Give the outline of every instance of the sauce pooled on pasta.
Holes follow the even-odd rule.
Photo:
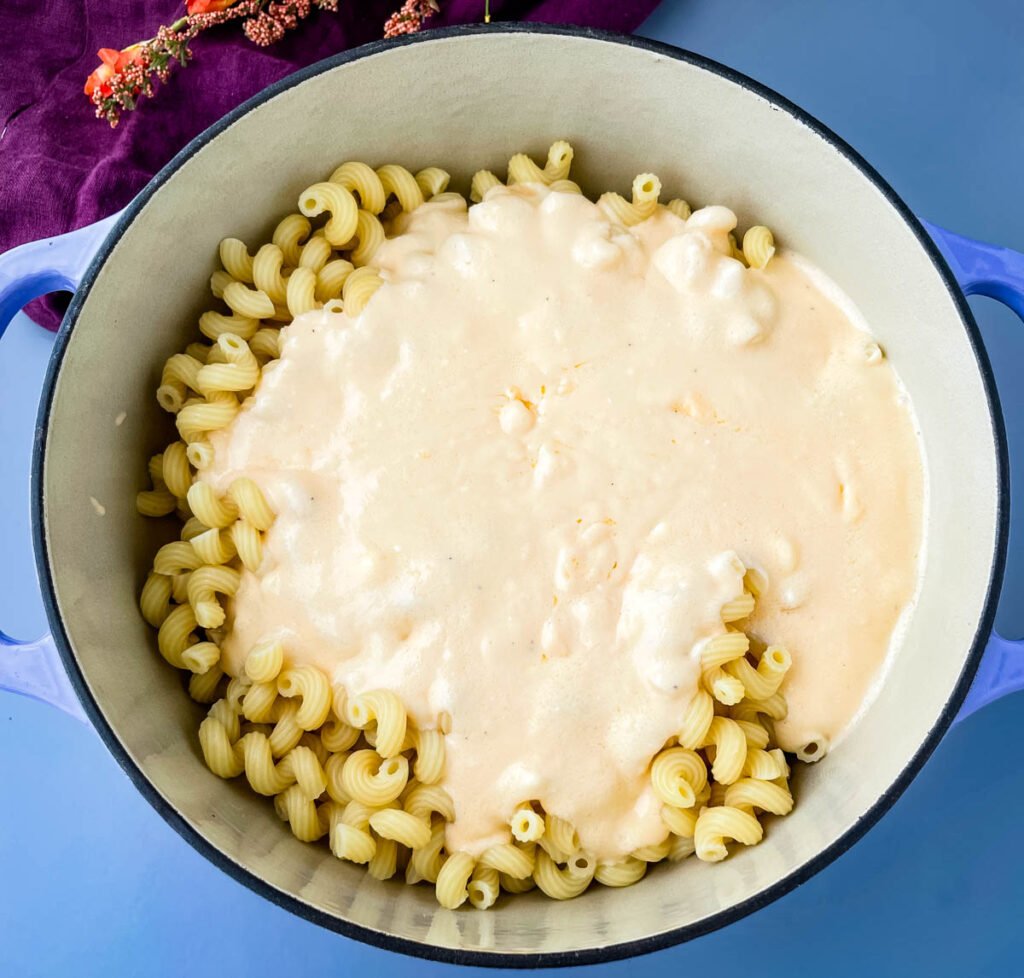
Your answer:
[[[743,565],[761,570],[768,582],[747,632],[790,649],[794,663],[783,687],[790,713],[776,733],[786,749],[838,735],[857,712],[882,668],[896,626],[915,595],[924,480],[913,421],[894,372],[805,262],[782,255],[757,272],[728,257],[732,212],[711,206],[683,221],[666,212],[625,230],[584,197],[526,185],[494,191],[468,211],[456,201],[427,204],[403,219],[406,229],[375,256],[386,280],[359,318],[314,311],[282,330],[283,352],[230,427],[212,435],[216,463],[202,475],[222,491],[240,474],[256,480],[277,512],[258,575],[244,572],[221,640],[225,669],[236,675],[253,644],[281,636],[291,663],[316,663],[353,695],[375,688],[393,689],[422,728],[450,716],[445,779],[457,813],[446,844],[475,854],[509,837],[508,820],[519,803],[532,798],[576,826],[583,846],[599,859],[615,859],[667,835],[647,773],[651,759],[674,733],[699,681],[699,645],[724,630],[719,608],[743,591]]]

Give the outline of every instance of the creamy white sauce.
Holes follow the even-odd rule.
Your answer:
[[[791,715],[776,727],[783,747],[837,736],[856,713],[885,658],[896,623],[915,595],[924,480],[912,419],[891,366],[868,355],[869,338],[799,264],[782,255],[764,271],[747,270],[727,255],[732,212],[711,206],[684,222],[665,212],[629,231],[612,225],[598,207],[581,197],[528,186],[495,191],[468,212],[457,203],[427,204],[404,220],[404,232],[384,245],[378,257],[385,283],[358,319],[316,311],[283,329],[283,350],[232,425],[213,436],[216,464],[202,476],[222,490],[241,473],[256,479],[278,512],[258,575],[244,572],[222,641],[226,669],[235,675],[251,646],[273,635],[284,639],[290,662],[315,662],[353,694],[381,686],[398,692],[418,725],[435,728],[443,712],[451,717],[445,785],[456,805],[447,845],[475,853],[508,837],[507,821],[518,803],[533,798],[576,825],[583,845],[601,859],[614,858],[666,835],[647,776],[650,759],[674,733],[699,680],[699,648],[722,628],[719,607],[742,590],[742,563],[761,569],[770,581],[748,629],[756,638],[788,646],[795,662],[784,688]]]

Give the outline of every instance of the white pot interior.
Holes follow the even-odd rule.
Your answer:
[[[437,948],[515,954],[585,951],[655,937],[708,919],[772,887],[841,838],[887,791],[926,739],[958,682],[983,611],[998,532],[997,456],[983,379],[955,302],[910,228],[884,194],[820,134],[758,94],[712,71],[658,51],[589,36],[495,31],[426,39],[340,64],[278,94],[241,117],[191,156],[147,199],[100,270],[70,336],[53,397],[42,482],[47,555],[60,616],[90,692],[124,751],[170,808],[217,850],[277,891],[344,923]],[[292,837],[267,801],[206,771],[195,734],[203,714],[156,652],[154,636],[136,611],[136,598],[161,530],[135,513],[134,495],[145,483],[145,458],[164,446],[174,429],[153,400],[161,363],[192,338],[220,237],[267,238],[277,218],[293,208],[300,190],[345,159],[445,166],[462,189],[481,165],[500,170],[511,153],[526,149],[539,157],[554,138],[568,138],[578,150],[573,174],[588,190],[627,189],[635,172],[655,170],[672,196],[731,205],[743,223],[767,223],[782,241],[814,260],[848,292],[871,323],[912,397],[922,429],[930,489],[925,575],[920,601],[882,692],[859,726],[823,764],[799,772],[795,813],[769,825],[766,842],[710,867],[693,860],[659,867],[626,891],[597,888],[564,905],[530,893],[487,913],[440,910],[431,889],[379,882]],[[91,496],[107,507],[103,518],[93,511]]]

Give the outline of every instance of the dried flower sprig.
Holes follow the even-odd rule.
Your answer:
[[[384,25],[384,38],[392,38],[417,32],[421,29],[425,19],[440,10],[437,0],[405,0],[400,10],[391,15]]]
[[[154,96],[157,81],[166,82],[175,63],[184,67],[192,57],[190,42],[203,31],[230,21],[241,21],[246,37],[258,46],[267,46],[276,42],[317,9],[333,12],[338,9],[338,0],[186,0],[186,14],[172,24],[161,26],[154,37],[120,50],[105,48],[97,52],[101,63],[86,80],[84,91],[94,105],[97,118],[106,119],[113,128],[117,125],[123,112],[135,109],[140,99]],[[436,0],[406,0],[401,10],[392,15],[385,26],[386,38],[418,31],[426,18],[439,9]]]

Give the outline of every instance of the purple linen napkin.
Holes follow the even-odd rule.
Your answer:
[[[0,14],[0,253],[26,241],[57,235],[95,221],[125,206],[182,146],[237,105],[294,70],[351,47],[381,38],[385,19],[401,5],[401,0],[341,0],[337,14],[319,10],[277,44],[262,49],[247,41],[238,24],[223,25],[203,33],[191,44],[195,59],[184,69],[176,68],[163,90],[123,117],[115,130],[94,116],[92,104],[82,91],[86,79],[99,63],[95,52],[102,47],[119,49],[153,35],[159,25],[171,23],[185,11],[182,0],[2,0]],[[631,33],[657,5],[657,0],[617,0],[609,3],[580,0],[492,0],[492,19],[566,23]],[[441,0],[442,11],[427,22],[429,27],[482,21],[484,0]],[[46,328],[57,329],[62,313],[59,297],[30,304],[29,313]]]

